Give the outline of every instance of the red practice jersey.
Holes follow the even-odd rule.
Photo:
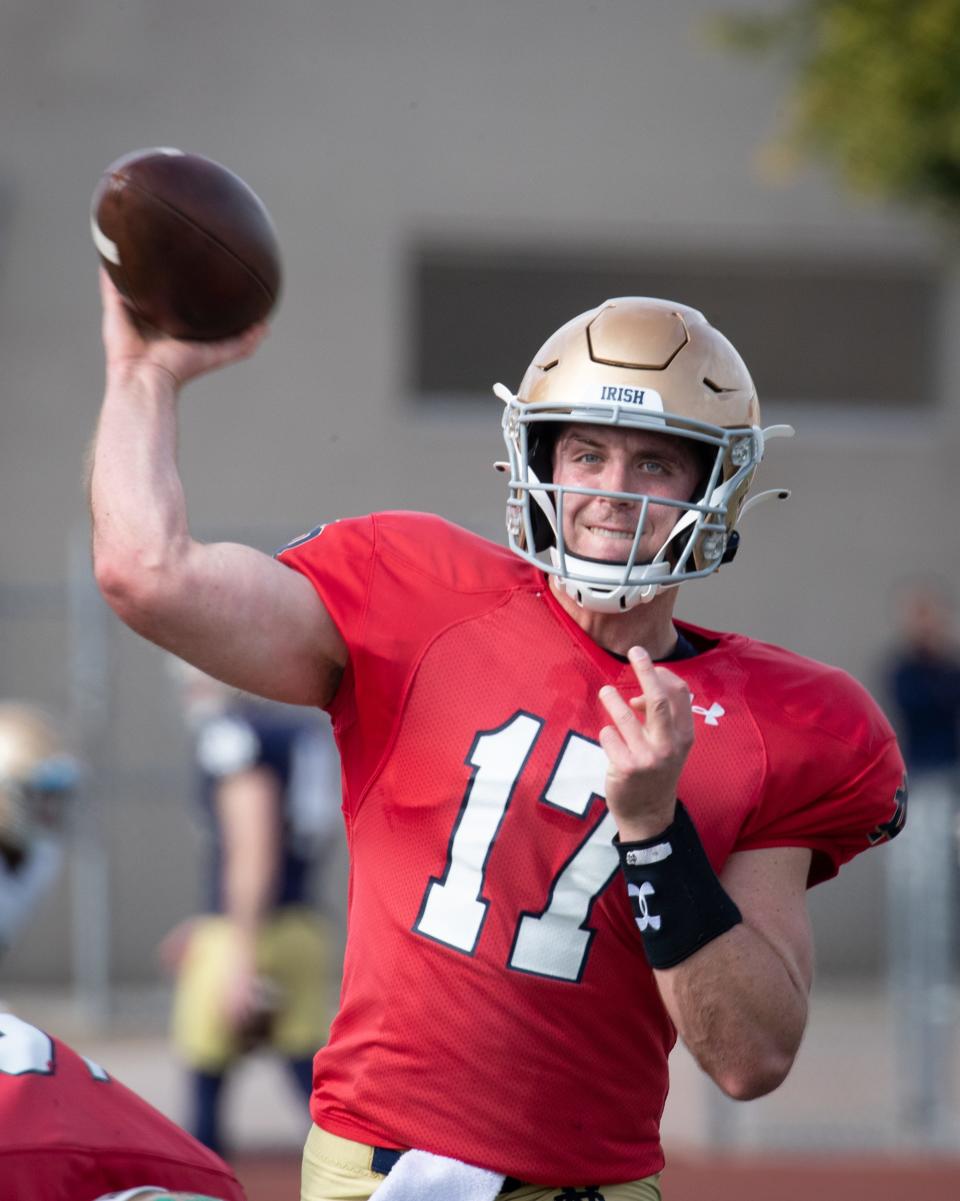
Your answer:
[[[331,1133],[377,1145],[422,1148],[536,1183],[612,1183],[644,1177],[663,1165],[658,1127],[667,1092],[667,1057],[676,1036],[644,954],[612,839],[617,829],[603,801],[607,761],[597,736],[608,719],[596,694],[609,681],[630,697],[640,692],[632,667],[591,641],[553,598],[542,573],[500,547],[432,516],[392,513],[334,523],[283,550],[278,557],[312,581],[349,648],[349,663],[331,709],[343,763],[344,808],[351,858],[348,940],[340,1011],[315,1067],[313,1119]],[[788,845],[813,849],[812,884],[891,831],[904,769],[890,726],[864,690],[845,673],[748,638],[680,626],[701,653],[669,664],[693,692],[696,734],[679,791],[718,873],[732,852]]]
[[[100,1066],[74,1052],[66,1044],[9,1013],[0,1013],[0,1196],[3,1201],[89,1201],[109,1193],[148,1185],[234,1201],[245,1201],[245,1193],[225,1162],[122,1084],[112,1079]]]

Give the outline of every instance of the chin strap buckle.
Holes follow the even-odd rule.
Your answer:
[[[720,564],[726,564],[733,561],[739,548],[740,542],[740,535],[737,530],[733,530],[729,534],[724,552],[720,560]]]

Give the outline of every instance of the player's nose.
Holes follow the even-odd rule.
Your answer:
[[[601,488],[608,492],[632,493],[636,491],[637,482],[633,477],[629,462],[616,456],[612,456],[604,465]],[[616,501],[620,504],[628,504],[628,501]]]

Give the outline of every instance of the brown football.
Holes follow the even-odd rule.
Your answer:
[[[92,233],[101,261],[130,308],[142,322],[175,338],[194,340],[214,340],[233,336],[267,317],[277,302],[281,281],[281,264],[276,234],[267,209],[250,187],[235,174],[211,159],[173,149],[157,148],[134,152],[113,162],[102,175],[92,200]]]

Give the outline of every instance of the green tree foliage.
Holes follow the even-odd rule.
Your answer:
[[[776,14],[742,13],[721,17],[716,27],[726,44],[757,54],[779,51],[788,57],[795,75],[789,126],[784,134],[785,145],[832,160],[855,190],[923,205],[956,223],[960,218],[960,0],[794,0]]]

